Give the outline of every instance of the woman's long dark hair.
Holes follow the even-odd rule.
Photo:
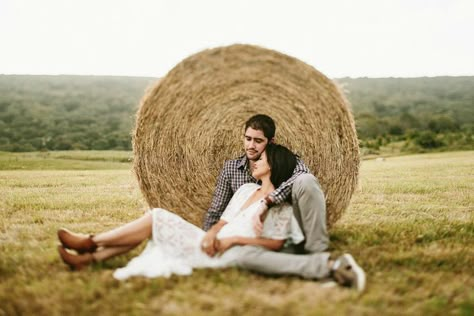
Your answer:
[[[275,188],[278,188],[281,184],[289,179],[292,175],[297,164],[296,155],[287,148],[278,144],[268,143],[265,150],[267,158],[268,163],[271,169],[271,175],[270,179]]]

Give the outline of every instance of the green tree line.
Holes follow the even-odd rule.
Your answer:
[[[134,116],[140,99],[146,87],[156,79],[152,78],[106,77],[86,76],[28,76],[4,75],[0,78],[0,150],[11,151],[58,150],[84,149],[107,150],[105,149],[126,150],[131,150],[131,137],[130,132],[134,123]]]
[[[138,103],[145,90],[157,78],[87,76],[48,76],[0,75],[0,151],[71,150],[75,149],[116,150],[131,150],[131,135]],[[345,91],[351,103],[362,148],[376,150],[381,146],[393,142],[404,142],[406,148],[412,150],[444,147],[454,149],[473,149],[474,113],[474,77],[436,77],[432,78],[386,78],[382,79],[362,78],[341,78],[336,80]]]
[[[404,149],[411,151],[420,151],[444,147],[448,149],[474,149],[473,137],[474,125],[474,77],[423,77],[421,78],[382,78],[378,79],[360,78],[356,79],[344,78],[338,80],[347,94],[352,104],[359,138],[363,147],[376,149],[390,142],[404,142]]]

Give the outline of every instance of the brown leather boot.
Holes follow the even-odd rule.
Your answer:
[[[71,270],[75,270],[77,271],[82,269],[94,262],[95,262],[95,260],[92,254],[93,253],[86,253],[78,255],[75,255],[68,252],[66,250],[64,247],[59,245],[58,247],[58,251],[60,256],[64,263],[65,263],[69,266]]]
[[[76,250],[79,254],[88,253],[86,252],[92,253],[97,249],[97,245],[92,239],[93,235],[89,235],[89,236],[81,234],[77,234],[70,231],[64,228],[60,228],[57,233],[59,239],[61,243],[65,248],[70,249]]]

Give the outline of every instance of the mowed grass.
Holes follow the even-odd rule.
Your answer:
[[[362,162],[360,184],[346,213],[331,231],[331,250],[336,254],[351,252],[367,273],[367,290],[361,295],[347,289],[322,287],[321,283],[292,277],[268,277],[237,269],[211,270],[196,270],[192,276],[150,279],[136,278],[120,282],[112,278],[113,271],[141,252],[142,247],[125,256],[118,257],[80,272],[69,272],[56,253],[56,229],[63,226],[82,232],[99,232],[135,219],[147,209],[130,168],[130,163],[120,162],[121,157],[127,160],[131,153],[90,152],[76,153],[54,153],[45,159],[37,154],[0,154],[0,292],[0,315],[89,315],[93,314],[106,315],[130,314],[193,315],[380,315],[470,315],[474,314],[474,151],[393,157],[384,161],[368,160]]]
[[[130,169],[130,163],[132,160],[132,153],[124,151],[57,151],[55,152],[34,152],[18,153],[0,152],[0,170],[89,170]]]

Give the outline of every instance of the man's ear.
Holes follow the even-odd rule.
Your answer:
[[[275,138],[274,137],[270,139],[269,142],[270,143],[274,143],[275,142]]]

